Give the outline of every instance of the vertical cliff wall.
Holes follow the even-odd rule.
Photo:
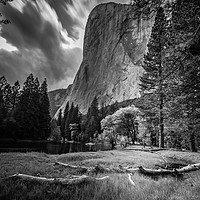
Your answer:
[[[99,103],[103,103],[107,105],[117,101],[119,102],[128,99],[137,97],[139,94],[139,76],[141,75],[142,71],[141,65],[143,56],[147,49],[147,43],[151,33],[151,29],[155,18],[147,19],[142,19],[141,15],[136,18],[135,19],[133,6],[129,5],[112,3],[108,3],[99,5],[93,9],[89,16],[86,27],[84,40],[83,59],[82,63],[76,75],[69,95],[61,108],[63,108],[68,100],[78,105],[83,113],[86,113],[94,97],[97,96]]]

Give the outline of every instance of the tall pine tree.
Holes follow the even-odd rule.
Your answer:
[[[159,147],[164,147],[164,118],[163,114],[164,100],[164,81],[163,79],[166,72],[165,61],[166,34],[167,24],[167,23],[165,15],[164,10],[161,6],[157,12],[154,25],[152,29],[151,37],[150,37],[148,45],[148,51],[147,55],[144,56],[144,64],[143,62],[144,73],[140,80],[141,80],[141,84],[140,84],[142,92],[145,93],[152,93],[155,97],[154,108],[157,108],[158,112],[159,124]]]
[[[86,117],[85,126],[85,134],[88,135],[89,138],[93,138],[94,136],[94,134],[97,130],[100,134],[101,128],[100,119],[100,115],[98,107],[98,101],[96,96],[95,96],[92,102],[90,108],[89,106],[88,112]]]
[[[41,135],[39,136],[43,139],[47,139],[49,137],[50,133],[50,119],[51,121],[50,112],[50,104],[48,94],[47,84],[47,80],[45,77],[45,79],[41,85],[40,88],[40,93],[39,109],[40,107],[39,114],[40,132]]]
[[[72,122],[73,118],[74,109],[74,105],[72,101],[72,103],[68,113],[65,123],[65,134],[67,138],[67,140],[71,140],[71,134],[69,126]]]
[[[39,138],[39,99],[40,95],[39,94],[39,83],[37,79],[34,79],[33,74],[30,74],[27,78],[25,82],[20,96],[16,115],[18,126],[19,126],[21,130],[20,129],[21,136],[22,138],[37,139]]]
[[[0,137],[3,137],[2,133],[3,135],[3,121],[5,117],[5,109],[3,97],[3,93],[1,89],[0,90],[0,130],[1,134]]]
[[[200,36],[200,4],[199,0],[177,0],[173,5],[172,10],[172,14],[170,22],[169,31],[169,45],[168,49],[169,55],[167,60],[169,68],[174,68],[173,73],[173,83],[170,87],[171,91],[170,90],[171,96],[170,105],[172,105],[169,113],[173,119],[178,125],[183,124],[182,127],[184,127],[182,133],[182,137],[186,137],[190,142],[190,147],[192,151],[196,151],[196,139],[198,135],[199,120],[199,111],[200,107],[199,105],[200,79],[199,75],[200,71],[199,65],[200,55]]]
[[[20,86],[19,81],[16,81],[12,87],[12,95],[11,99],[12,109],[13,111],[15,109],[19,101],[20,93]]]
[[[3,75],[1,78],[0,76],[0,124],[1,128],[3,125],[3,121],[6,117],[6,109],[5,102],[4,93],[4,89],[7,84],[7,81]]]

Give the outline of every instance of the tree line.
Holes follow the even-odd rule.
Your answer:
[[[0,138],[8,138],[10,137],[16,140],[19,139],[48,139],[50,132],[50,119],[51,121],[49,110],[49,101],[47,89],[47,81],[45,78],[42,84],[40,84],[38,78],[34,78],[33,74],[29,74],[21,89],[19,82],[17,80],[12,86],[9,84],[4,76],[0,77],[0,133],[1,131]]]
[[[115,102],[114,104],[106,106],[102,105],[100,106],[98,103],[97,97],[95,96],[91,103],[91,104],[86,114],[87,115],[82,115],[79,109],[78,105],[74,105],[74,103],[67,102],[65,106],[64,110],[60,109],[58,114],[58,118],[56,119],[52,119],[52,139],[59,140],[62,138],[64,140],[73,140],[81,142],[91,142],[95,140],[100,133],[101,135],[102,131],[101,120],[105,118],[107,115],[111,115],[119,109],[118,102]],[[76,131],[72,131],[74,126],[75,126]],[[70,127],[73,126],[72,128]]]

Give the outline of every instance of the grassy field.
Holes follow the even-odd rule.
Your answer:
[[[79,199],[88,200],[113,200],[146,200],[174,200],[178,199],[183,200],[200,200],[200,171],[193,172],[185,174],[183,180],[177,180],[174,178],[162,178],[155,180],[136,174],[135,173],[132,177],[136,185],[134,186],[130,184],[127,174],[107,174],[110,178],[102,181],[87,183],[71,186],[63,186],[58,184],[42,183],[34,181],[27,181],[6,179],[6,177],[16,173],[21,173],[44,177],[65,177],[71,174],[75,175],[79,175],[81,171],[75,170],[70,170],[62,166],[54,165],[55,161],[58,161],[75,165],[94,166],[97,164],[108,167],[121,165],[124,166],[131,166],[135,167],[142,166],[150,168],[156,168],[169,162],[183,163],[187,164],[200,162],[200,153],[183,152],[175,151],[161,151],[152,153],[148,152],[122,149],[124,150],[103,151],[97,152],[74,153],[58,155],[49,155],[42,153],[38,153],[34,152],[30,153],[0,153],[0,199],[71,199],[75,200]],[[105,174],[86,174],[88,175],[101,177],[105,175]]]

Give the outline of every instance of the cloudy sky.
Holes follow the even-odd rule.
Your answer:
[[[15,0],[5,6],[0,4],[0,12],[3,14],[4,18],[8,18],[11,22],[11,24],[5,25],[0,25],[0,76],[4,75],[8,81],[12,84],[18,79],[22,85],[27,77],[31,72],[42,81],[46,77],[48,81],[49,90],[60,88],[66,88],[68,84],[72,83],[75,75],[81,63],[82,57],[84,30],[89,13],[98,4],[108,2],[110,0]],[[130,0],[113,0],[113,2],[122,3],[126,3]]]

